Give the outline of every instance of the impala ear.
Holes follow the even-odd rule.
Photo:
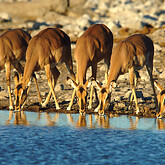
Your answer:
[[[160,91],[160,89],[158,85],[158,82],[156,81],[154,81],[154,84],[156,88]]]
[[[92,80],[93,87],[94,86],[98,88],[98,89],[102,89],[102,87],[100,83],[96,80]]]
[[[116,82],[114,81],[113,80],[110,84],[110,91],[112,88],[116,88],[117,86]]]
[[[31,84],[31,81],[33,80],[30,80],[27,85],[27,88],[29,88]]]
[[[160,91],[162,91],[164,88],[160,85],[162,84],[158,83],[155,79],[154,83],[155,87]]]
[[[74,88],[76,88],[78,85],[76,82],[69,77],[67,77],[67,83],[73,87]]]
[[[89,77],[84,86],[86,87],[84,88],[90,87],[93,79],[95,78],[91,77],[93,76]]]

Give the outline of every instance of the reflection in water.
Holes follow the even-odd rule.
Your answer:
[[[65,126],[72,126],[79,129],[84,127],[87,128],[92,129],[99,128],[108,129],[106,128],[116,129],[143,130],[164,129],[165,129],[165,119],[145,118],[140,118],[132,116],[128,116],[110,117],[109,115],[101,116],[97,115],[99,114],[88,114],[84,115],[76,114],[53,113],[41,112],[29,112],[19,111],[15,112],[11,111],[2,111],[1,109],[0,114],[0,125],[14,125],[35,126],[58,126],[56,127]]]
[[[137,129],[139,118],[137,117],[135,117],[135,121],[134,122],[131,116],[129,116],[130,128],[130,130],[134,130]]]
[[[110,128],[109,115],[104,116],[96,115],[95,114],[96,122],[96,123],[99,127],[100,128]]]
[[[12,120],[12,119],[14,115],[14,123],[12,124],[17,125],[22,125],[20,124],[25,125],[27,125],[28,127],[29,123],[27,120],[26,115],[24,111],[15,111],[15,112],[11,110],[9,112],[9,117],[7,121],[6,119],[6,123],[5,121],[6,125],[9,125],[11,120]]]
[[[165,123],[163,119],[157,119],[158,129],[165,129]]]
[[[68,119],[71,125],[72,125],[76,127],[83,127],[94,128],[98,127],[96,128],[110,128],[109,116],[107,114],[106,118],[105,116],[94,115],[95,119],[93,122],[92,117],[92,116],[93,115],[89,114],[87,119],[86,115],[83,115],[79,114],[79,117],[77,121],[74,121],[74,120],[71,114],[67,114]],[[89,122],[89,127],[88,125]]]
[[[71,125],[78,127],[87,127],[86,116],[87,115],[83,115],[79,114],[79,117],[77,122],[74,121],[72,115],[71,114],[67,114],[67,117]],[[91,127],[92,125],[92,116],[90,113],[89,117],[89,121]]]
[[[59,114],[57,112],[55,115],[53,118],[53,120],[51,117],[47,111],[45,114],[44,112],[47,123],[46,125],[49,126],[55,126],[55,123],[58,118],[59,118]]]

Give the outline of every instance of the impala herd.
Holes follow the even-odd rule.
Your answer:
[[[64,32],[57,28],[48,28],[41,31],[38,34],[31,38],[30,34],[20,29],[15,29],[7,31],[0,36],[0,70],[5,68],[6,72],[6,79],[9,95],[9,109],[11,110],[20,111],[26,103],[27,95],[28,97],[31,81],[34,79],[37,91],[39,102],[43,108],[47,106],[52,93],[55,103],[56,109],[60,109],[54,90],[57,80],[60,74],[56,66],[61,62],[65,63],[71,77],[67,77],[67,81],[74,89],[70,103],[66,110],[71,110],[74,98],[76,93],[78,99],[79,111],[81,115],[85,115],[86,111],[87,95],[87,87],[91,85],[90,99],[88,109],[92,109],[92,103],[93,89],[94,91],[98,102],[98,106],[94,111],[103,116],[107,103],[110,102],[112,91],[112,89],[116,87],[116,82],[119,76],[128,72],[130,77],[130,84],[132,91],[130,102],[135,101],[136,111],[137,115],[140,112],[135,90],[137,83],[137,72],[145,66],[149,75],[155,101],[156,110],[157,114],[156,113],[157,118],[162,118],[165,112],[165,89],[156,81],[154,81],[152,73],[153,69],[154,47],[151,39],[145,35],[141,34],[135,34],[117,43],[112,52],[113,44],[113,35],[109,28],[103,24],[93,24],[77,39],[74,56],[77,66],[77,70],[76,77],[73,71],[73,65],[71,53],[71,45],[69,36]],[[44,102],[42,102],[42,98],[38,86],[35,72],[40,70],[44,68],[46,74],[50,90]],[[101,61],[104,58],[105,68],[105,79],[106,85],[102,86],[96,79],[97,71],[97,63]],[[14,76],[15,86],[14,92],[15,96],[14,105],[11,97],[10,78],[11,66],[13,66],[17,71]],[[89,67],[92,69],[92,76],[88,79],[86,79],[86,74]],[[154,85],[157,87],[160,92],[156,97]],[[21,66],[20,60],[25,60],[25,67]],[[98,98],[96,88],[99,88]]]

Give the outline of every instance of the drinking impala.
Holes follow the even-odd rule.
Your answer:
[[[44,107],[48,104],[52,93],[55,101],[56,109],[60,109],[59,105],[56,98],[54,88],[60,73],[56,67],[56,65],[60,62],[64,62],[66,65],[73,79],[75,79],[75,76],[73,72],[73,67],[71,53],[71,48],[70,39],[68,35],[61,30],[56,28],[48,28],[44,30],[43,30],[33,37],[29,43],[26,54],[26,61],[23,78],[22,82],[18,84],[15,88],[16,102],[16,109],[21,109],[21,106],[23,106],[27,97],[29,90],[31,81],[31,77],[35,77],[34,78],[36,85],[39,101],[43,108]],[[34,72],[42,69],[45,68],[47,78],[50,89],[49,93],[45,101],[42,104],[42,100],[37,83],[37,80],[34,74]],[[53,82],[52,80],[53,77]]]
[[[85,114],[86,109],[86,105],[87,87],[89,81],[87,80],[86,82],[86,74],[87,70],[91,65],[92,71],[92,76],[95,80],[96,79],[97,69],[97,63],[103,59],[104,59],[105,67],[105,78],[107,81],[107,76],[110,63],[110,59],[113,45],[113,35],[109,28],[106,26],[102,24],[97,24],[90,26],[78,39],[76,45],[74,56],[75,60],[77,64],[77,72],[76,81],[75,81],[70,78],[68,78],[68,82],[71,84],[74,89],[71,102],[70,103],[67,109],[68,110],[70,110],[73,103],[74,95],[75,97],[75,91],[77,94],[79,107],[79,111],[81,114]],[[92,100],[93,86],[91,86],[90,100],[89,105],[89,109],[93,108],[92,107]]]
[[[9,109],[13,109],[13,103],[11,93],[10,78],[11,70],[11,66],[12,66],[17,70],[21,77],[24,69],[20,62],[21,60],[25,61],[25,56],[27,47],[29,42],[31,38],[30,34],[20,29],[12,29],[14,30],[9,30],[4,33],[0,36],[0,70],[5,69],[6,71],[6,81],[8,89],[9,95]]]
[[[145,64],[149,75],[155,99],[156,108],[158,108],[158,105],[154,86],[153,75],[152,77],[153,66],[154,48],[152,40],[148,37],[142,34],[135,34],[118,43],[112,53],[110,62],[111,64],[107,83],[105,87],[102,87],[99,83],[95,81],[96,85],[100,89],[99,94],[99,98],[100,102],[98,106],[95,110],[97,112],[101,115],[105,114],[104,113],[104,110],[106,106],[107,100],[109,98],[108,95],[111,94],[111,89],[116,86],[115,84],[119,76],[128,72],[129,72],[131,89],[132,89],[132,94],[130,100],[132,102],[134,96],[136,107],[136,113],[140,112],[139,111],[139,108],[137,99],[135,91],[135,89],[137,82],[136,71],[142,69]]]

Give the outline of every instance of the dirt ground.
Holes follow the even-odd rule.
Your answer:
[[[37,93],[34,82],[32,83],[26,105],[23,109],[25,111],[36,111],[36,112],[40,111],[66,113],[78,113],[78,105],[75,98],[75,101],[71,111],[67,111],[66,109],[69,104],[73,90],[66,82],[66,77],[70,76],[64,64],[57,65],[57,67],[61,73],[56,85],[55,90],[59,104],[61,109],[56,111],[54,101],[52,96],[49,103],[46,108],[43,108],[39,105],[38,100]],[[130,111],[129,109],[128,111],[130,91],[129,76],[127,73],[124,77],[120,78],[117,82],[118,86],[112,94],[111,99],[111,103],[109,103],[106,109],[105,114],[109,114],[110,116],[121,115],[135,115],[135,107],[134,103]],[[161,39],[159,43],[159,36],[155,37],[151,34],[158,29],[152,27],[145,27],[139,31],[126,28],[122,28],[118,30],[118,35],[114,35],[114,43],[116,43],[121,40],[122,40],[132,34],[137,33],[142,33],[152,37],[153,42],[157,42],[160,47],[163,48],[163,51],[159,51],[155,52],[154,63],[154,72],[153,70],[154,79],[158,80],[164,87],[165,85],[165,77],[159,77],[159,74],[165,70],[165,53],[164,51],[165,43]],[[139,80],[137,88],[138,101],[140,108],[140,113],[137,115],[140,117],[155,117],[156,111],[154,102],[154,98],[150,82],[143,79],[143,75],[147,72],[145,66],[140,72],[141,77]],[[5,70],[0,71],[0,110],[8,110],[9,101],[5,75]],[[37,75],[39,86],[43,100],[45,99],[49,91],[47,81],[44,69],[36,73]],[[104,79],[104,65],[102,60],[98,65],[97,78],[101,83]],[[11,22],[12,23],[4,23],[3,29],[0,29],[0,34],[6,29],[13,28],[17,27],[15,23]],[[14,87],[13,76],[13,71],[11,74],[11,84],[13,99],[14,101],[14,96],[13,91]],[[74,50],[76,38],[71,38],[72,44],[72,55],[74,55]],[[94,97],[93,102],[93,108],[91,111],[87,110],[87,114],[90,113],[95,113],[93,110],[97,105]],[[76,72],[76,65],[75,61],[73,62],[74,68],[74,72]],[[28,19],[32,19],[31,13],[26,12],[29,14]],[[91,73],[89,69],[87,76],[89,77]],[[2,4],[0,8],[4,10]],[[10,10],[12,11],[12,7],[10,6]],[[31,29],[30,33],[34,32]],[[88,91],[91,89],[89,87]],[[159,92],[156,90],[157,94]],[[3,5],[6,7],[6,4]]]

